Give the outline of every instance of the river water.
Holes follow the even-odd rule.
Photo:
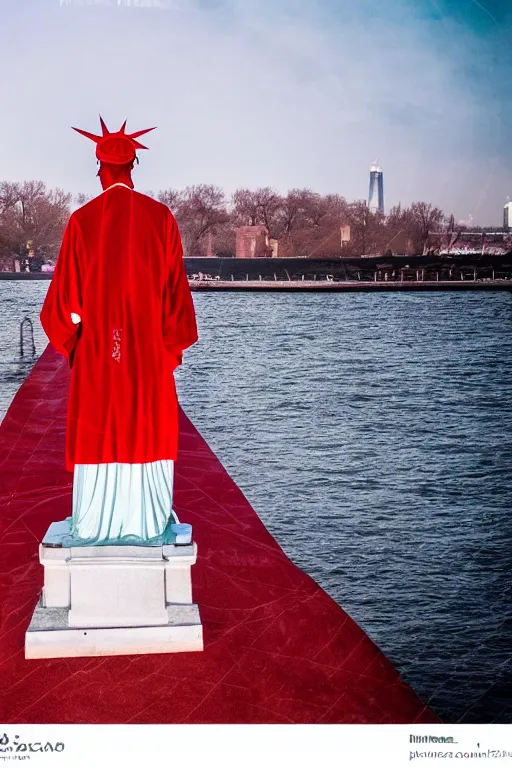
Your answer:
[[[184,365],[176,375],[181,404],[290,558],[307,572],[362,626],[420,696],[446,722],[512,723],[512,428],[512,293],[434,293],[328,294],[194,293],[201,341],[184,355]],[[26,314],[34,320],[37,355],[47,342],[37,316],[48,286],[46,282],[0,282],[0,409],[5,409],[31,366],[18,360],[19,324]]]

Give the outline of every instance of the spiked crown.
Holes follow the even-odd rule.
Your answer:
[[[148,149],[144,145],[136,141],[138,137],[150,131],[154,130],[154,128],[144,129],[130,134],[126,134],[126,119],[119,130],[111,134],[100,115],[100,122],[102,131],[102,135],[99,136],[77,128],[73,129],[96,143],[96,156],[99,161],[119,165],[123,165],[131,162],[136,158],[136,149]]]

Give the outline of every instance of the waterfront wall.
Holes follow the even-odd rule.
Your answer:
[[[404,279],[437,279],[437,272],[440,279],[460,279],[461,270],[468,279],[477,270],[476,277],[493,277],[493,268],[495,278],[512,278],[512,254],[504,256],[475,254],[471,255],[463,254],[448,258],[432,256],[404,256],[343,259],[264,258],[185,258],[186,267],[188,276],[203,274],[218,277],[222,280],[257,280],[262,279],[293,280],[318,280],[325,279],[329,275],[338,280],[374,280],[376,271],[382,272],[382,280],[386,271],[390,278],[395,271],[394,279],[400,279],[400,271],[404,270]]]
[[[377,280],[435,281],[469,279],[512,279],[512,254],[498,255],[474,253],[447,257],[431,256],[418,256],[366,257],[343,259],[269,258],[220,258],[214,257],[184,258],[188,277],[205,275],[225,281],[238,280],[248,281],[253,280],[326,280],[367,282]],[[53,273],[43,272],[23,273],[15,272],[0,272],[0,279],[51,279]]]

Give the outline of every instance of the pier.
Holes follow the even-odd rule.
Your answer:
[[[180,411],[180,449],[176,470],[175,507],[180,519],[192,523],[199,557],[193,572],[194,600],[199,604],[204,628],[205,652],[196,654],[30,660],[24,659],[24,636],[42,586],[42,570],[38,558],[38,546],[50,523],[70,516],[73,477],[63,469],[68,370],[65,360],[48,347],[20,389],[0,426],[0,521],[2,608],[0,631],[0,659],[2,719],[4,723],[103,723],[107,724],[188,723],[437,723],[438,719],[401,680],[398,673],[363,630],[306,574],[289,560],[187,416]],[[319,547],[312,534],[310,547]]]
[[[378,292],[423,291],[466,291],[470,290],[487,291],[512,291],[512,281],[507,280],[483,281],[475,280],[419,281],[355,281],[297,280],[293,281],[277,280],[237,280],[229,281],[213,280],[189,280],[191,291],[264,291],[319,292]]]
[[[210,279],[189,279],[189,284],[192,291],[248,291],[332,292],[354,292],[431,291],[512,291],[512,279],[485,279],[417,280],[390,280],[386,279],[362,280],[328,280],[322,279],[314,280],[308,279],[295,280],[260,278],[262,279],[242,279],[238,278],[230,280],[214,278]],[[50,281],[53,273],[18,273],[0,272],[0,280]]]

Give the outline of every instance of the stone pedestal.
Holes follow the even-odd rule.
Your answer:
[[[68,523],[53,523],[40,546],[40,561],[44,568],[44,588],[26,634],[25,645],[25,658],[40,658],[160,653],[203,650],[202,628],[198,607],[192,601],[191,566],[196,563],[197,549],[195,543],[166,545],[157,547],[131,546],[105,546],[71,547],[62,545],[68,533]]]

